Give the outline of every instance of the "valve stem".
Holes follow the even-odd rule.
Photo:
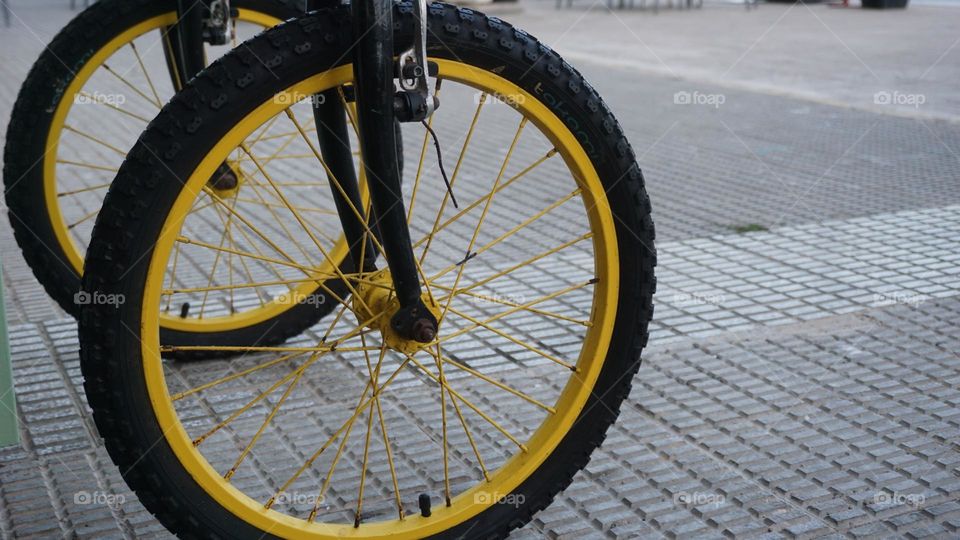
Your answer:
[[[420,511],[422,517],[429,517],[432,515],[431,506],[431,499],[428,493],[421,493],[418,498],[418,503]]]

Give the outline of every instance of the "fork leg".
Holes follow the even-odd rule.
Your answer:
[[[361,152],[366,174],[370,187],[374,213],[381,232],[385,254],[401,309],[392,318],[393,327],[405,337],[419,341],[431,341],[436,332],[437,321],[424,306],[421,299],[421,288],[406,218],[401,190],[401,173],[398,163],[394,125],[394,68],[392,0],[354,0],[351,5],[353,29],[356,44],[353,57]]]
[[[337,90],[333,88],[315,96],[313,111],[321,154],[330,172],[328,179],[332,195],[348,245],[354,268],[369,272],[376,271],[375,262],[376,254],[372,239],[364,236],[366,226],[357,216],[355,210],[362,214],[365,210],[362,201],[351,149],[344,108]]]
[[[206,63],[203,34],[203,20],[205,5],[201,2],[195,2],[188,0],[177,0],[177,24],[167,28],[164,34],[164,50],[175,90],[180,90],[188,81],[205,67]]]

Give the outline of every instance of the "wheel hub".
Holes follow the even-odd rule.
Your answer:
[[[207,183],[207,185],[219,198],[227,198],[236,196],[244,180],[244,176],[236,162],[228,160],[221,164]]]
[[[362,323],[366,323],[367,327],[379,331],[387,347],[400,352],[412,355],[433,343],[437,334],[437,327],[427,317],[419,318],[412,323],[412,338],[404,337],[392,323],[393,316],[402,309],[394,292],[392,278],[389,269],[384,268],[374,273],[365,275],[364,281],[355,283],[357,294],[353,298],[353,306]],[[440,308],[425,291],[421,297],[422,305],[430,312],[435,322],[440,320]]]

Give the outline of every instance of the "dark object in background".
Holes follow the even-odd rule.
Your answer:
[[[862,0],[862,8],[881,9],[899,9],[906,8],[908,0]]]

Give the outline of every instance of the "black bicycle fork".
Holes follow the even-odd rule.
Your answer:
[[[236,15],[228,0],[177,0],[177,23],[165,29],[164,36],[164,49],[168,66],[175,89],[179,90],[194,76],[206,67],[206,58],[204,50],[204,43],[210,43],[214,45],[224,45],[230,42],[233,30],[232,21]]]
[[[423,303],[418,270],[413,251],[401,189],[400,159],[394,121],[421,121],[431,114],[438,104],[426,83],[428,68],[426,58],[426,0],[416,1],[419,39],[395,61],[392,0],[354,0],[351,4],[352,34],[356,45],[353,49],[354,89],[362,164],[369,186],[373,215],[373,224],[364,223],[356,211],[364,208],[350,146],[343,103],[337,90],[329,90],[314,99],[314,114],[320,151],[329,169],[331,189],[348,245],[354,268],[368,272],[376,270],[376,257],[370,239],[364,234],[369,227],[378,230],[400,308],[391,318],[392,327],[403,337],[421,342],[430,342],[436,337],[438,321]],[[178,89],[205,67],[204,43],[223,44],[229,42],[233,16],[229,0],[178,0],[178,23],[168,29],[167,58],[174,84]],[[332,0],[307,0],[308,9],[330,6]],[[395,87],[394,78],[400,80],[400,91]]]
[[[411,96],[426,98],[414,90],[396,90],[394,80],[398,75],[402,82],[407,74],[394,58],[393,19],[392,0],[355,0],[351,5],[352,29],[356,45],[353,51],[354,82],[357,104],[357,121],[363,166],[369,183],[373,208],[400,308],[392,317],[391,324],[401,336],[421,342],[430,342],[436,337],[438,321],[423,303],[419,275],[413,251],[401,189],[401,176],[394,125],[396,116],[405,121],[422,120],[421,114],[428,111],[410,108]],[[416,77],[424,80],[427,68],[424,58]],[[431,101],[430,113],[436,105]],[[349,242],[359,241],[348,237]]]

